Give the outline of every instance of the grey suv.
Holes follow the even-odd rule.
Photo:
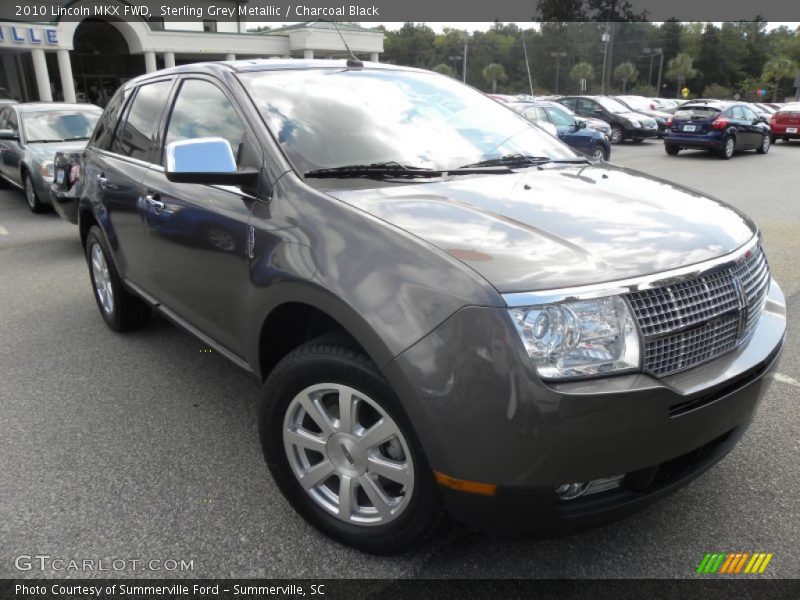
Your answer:
[[[442,508],[459,521],[493,531],[517,534],[569,531],[622,515],[670,492],[715,463],[739,440],[753,416],[783,345],[786,303],[769,270],[756,226],[744,215],[718,201],[637,172],[585,159],[495,101],[451,78],[420,70],[354,61],[268,60],[191,65],[154,73],[126,82],[108,105],[85,152],[77,216],[99,311],[111,329],[121,331],[144,325],[151,310],[160,311],[264,383],[259,425],[266,462],[283,493],[307,520],[337,540],[371,552],[395,552],[411,546],[432,529]]]

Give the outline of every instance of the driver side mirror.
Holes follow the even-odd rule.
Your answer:
[[[599,115],[602,114],[603,111],[600,109],[594,109],[592,112]]]
[[[0,140],[19,140],[19,134],[17,131],[10,129],[0,129]]]
[[[581,130],[586,128],[586,122],[581,120],[575,120],[573,124],[575,131]]]
[[[206,137],[172,142],[166,146],[166,163],[165,176],[169,181],[179,183],[191,183],[213,185],[245,185],[256,180],[258,173],[257,169],[247,169],[237,170],[236,161],[229,142],[223,138],[215,137]]]

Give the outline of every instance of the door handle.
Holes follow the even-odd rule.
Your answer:
[[[146,195],[144,199],[144,203],[145,207],[153,209],[155,213],[160,213],[165,207],[165,203],[160,201],[160,195],[156,193]]]
[[[108,180],[104,175],[100,174],[96,175],[96,179],[101,190],[105,188],[108,182]]]

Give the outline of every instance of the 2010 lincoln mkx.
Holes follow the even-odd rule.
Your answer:
[[[741,438],[767,388],[785,337],[785,300],[771,274],[758,229],[745,215],[715,199],[641,173],[584,158],[494,100],[444,75],[354,60],[344,61],[246,61],[189,65],[154,73],[126,82],[108,105],[85,152],[77,216],[99,314],[118,332],[142,326],[156,309],[264,382],[258,427],[267,463],[282,492],[305,519],[336,540],[374,553],[408,549],[434,527],[440,513],[490,531],[544,534],[570,531],[623,515],[677,489],[720,459]]]

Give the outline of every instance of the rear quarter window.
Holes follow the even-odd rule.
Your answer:
[[[130,89],[120,89],[114,96],[105,110],[96,127],[89,146],[104,150],[110,150],[112,140],[114,131],[126,101],[130,94]]]

